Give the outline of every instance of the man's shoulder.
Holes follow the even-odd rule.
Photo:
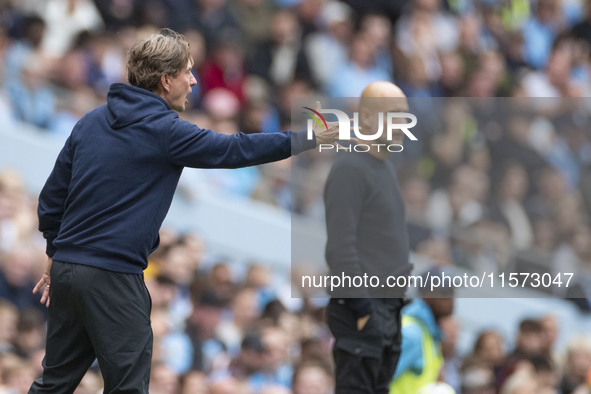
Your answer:
[[[79,130],[88,125],[94,125],[99,117],[104,116],[104,112],[106,107],[106,104],[98,107],[88,112],[77,121],[72,131],[74,133]]]
[[[107,108],[107,104],[103,104],[93,109],[88,112],[81,118],[80,119],[78,123],[83,123],[89,120],[94,119],[95,119],[100,116],[104,116],[105,113]]]
[[[140,118],[135,122],[131,123],[142,122],[146,122],[151,123],[157,121],[163,121],[171,123],[177,121],[181,124],[190,124],[190,123],[180,118],[178,113],[174,110],[168,109],[169,110],[158,111],[150,113],[145,114],[144,118]],[[106,117],[109,110],[108,104],[103,104],[86,113],[79,121],[80,122],[103,119],[107,120]]]

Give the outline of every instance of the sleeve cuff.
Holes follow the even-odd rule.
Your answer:
[[[53,244],[53,239],[48,239],[46,243],[46,253],[48,257],[53,258],[53,256],[55,253],[57,249]]]
[[[312,149],[316,147],[316,137],[313,133],[313,137],[311,140],[307,138],[307,131],[302,130],[300,131],[291,131],[291,154],[296,155],[307,150]]]

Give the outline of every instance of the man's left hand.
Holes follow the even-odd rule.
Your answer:
[[[50,303],[49,291],[50,285],[50,273],[52,262],[52,258],[48,258],[47,267],[46,272],[44,272],[41,278],[35,286],[32,292],[35,294],[43,288],[43,290],[40,302],[48,307],[49,307]]]

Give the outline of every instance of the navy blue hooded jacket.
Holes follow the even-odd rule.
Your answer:
[[[235,168],[260,164],[283,159],[315,146],[315,141],[307,141],[305,132],[284,132],[248,135],[241,133],[229,136],[203,129],[180,118],[161,97],[147,90],[123,84],[112,84],[106,104],[86,114],[76,125],[66,142],[40,195],[38,208],[39,228],[47,241],[47,255],[58,261],[90,265],[113,271],[128,273],[140,273],[147,267],[149,254],[159,246],[158,232],[170,206],[183,167],[206,168]]]

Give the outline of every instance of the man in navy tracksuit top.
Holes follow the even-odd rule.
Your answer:
[[[43,376],[33,383],[29,393],[72,393],[96,357],[104,377],[105,393],[148,393],[152,346],[152,334],[150,320],[151,300],[143,280],[143,270],[147,267],[148,255],[159,246],[158,232],[168,210],[183,167],[214,168],[236,168],[280,160],[322,143],[334,143],[339,132],[335,127],[321,133],[315,128],[316,141],[308,141],[304,132],[287,132],[247,135],[241,133],[229,136],[202,129],[179,118],[177,112],[184,110],[187,95],[195,84],[188,44],[181,35],[166,29],[138,43],[131,49],[128,64],[128,78],[132,86],[118,83],[111,86],[106,104],[86,114],[77,124],[68,138],[40,195],[38,211],[40,228],[47,241],[48,269],[35,288],[35,292],[42,290],[42,300],[49,308],[47,341]]]

